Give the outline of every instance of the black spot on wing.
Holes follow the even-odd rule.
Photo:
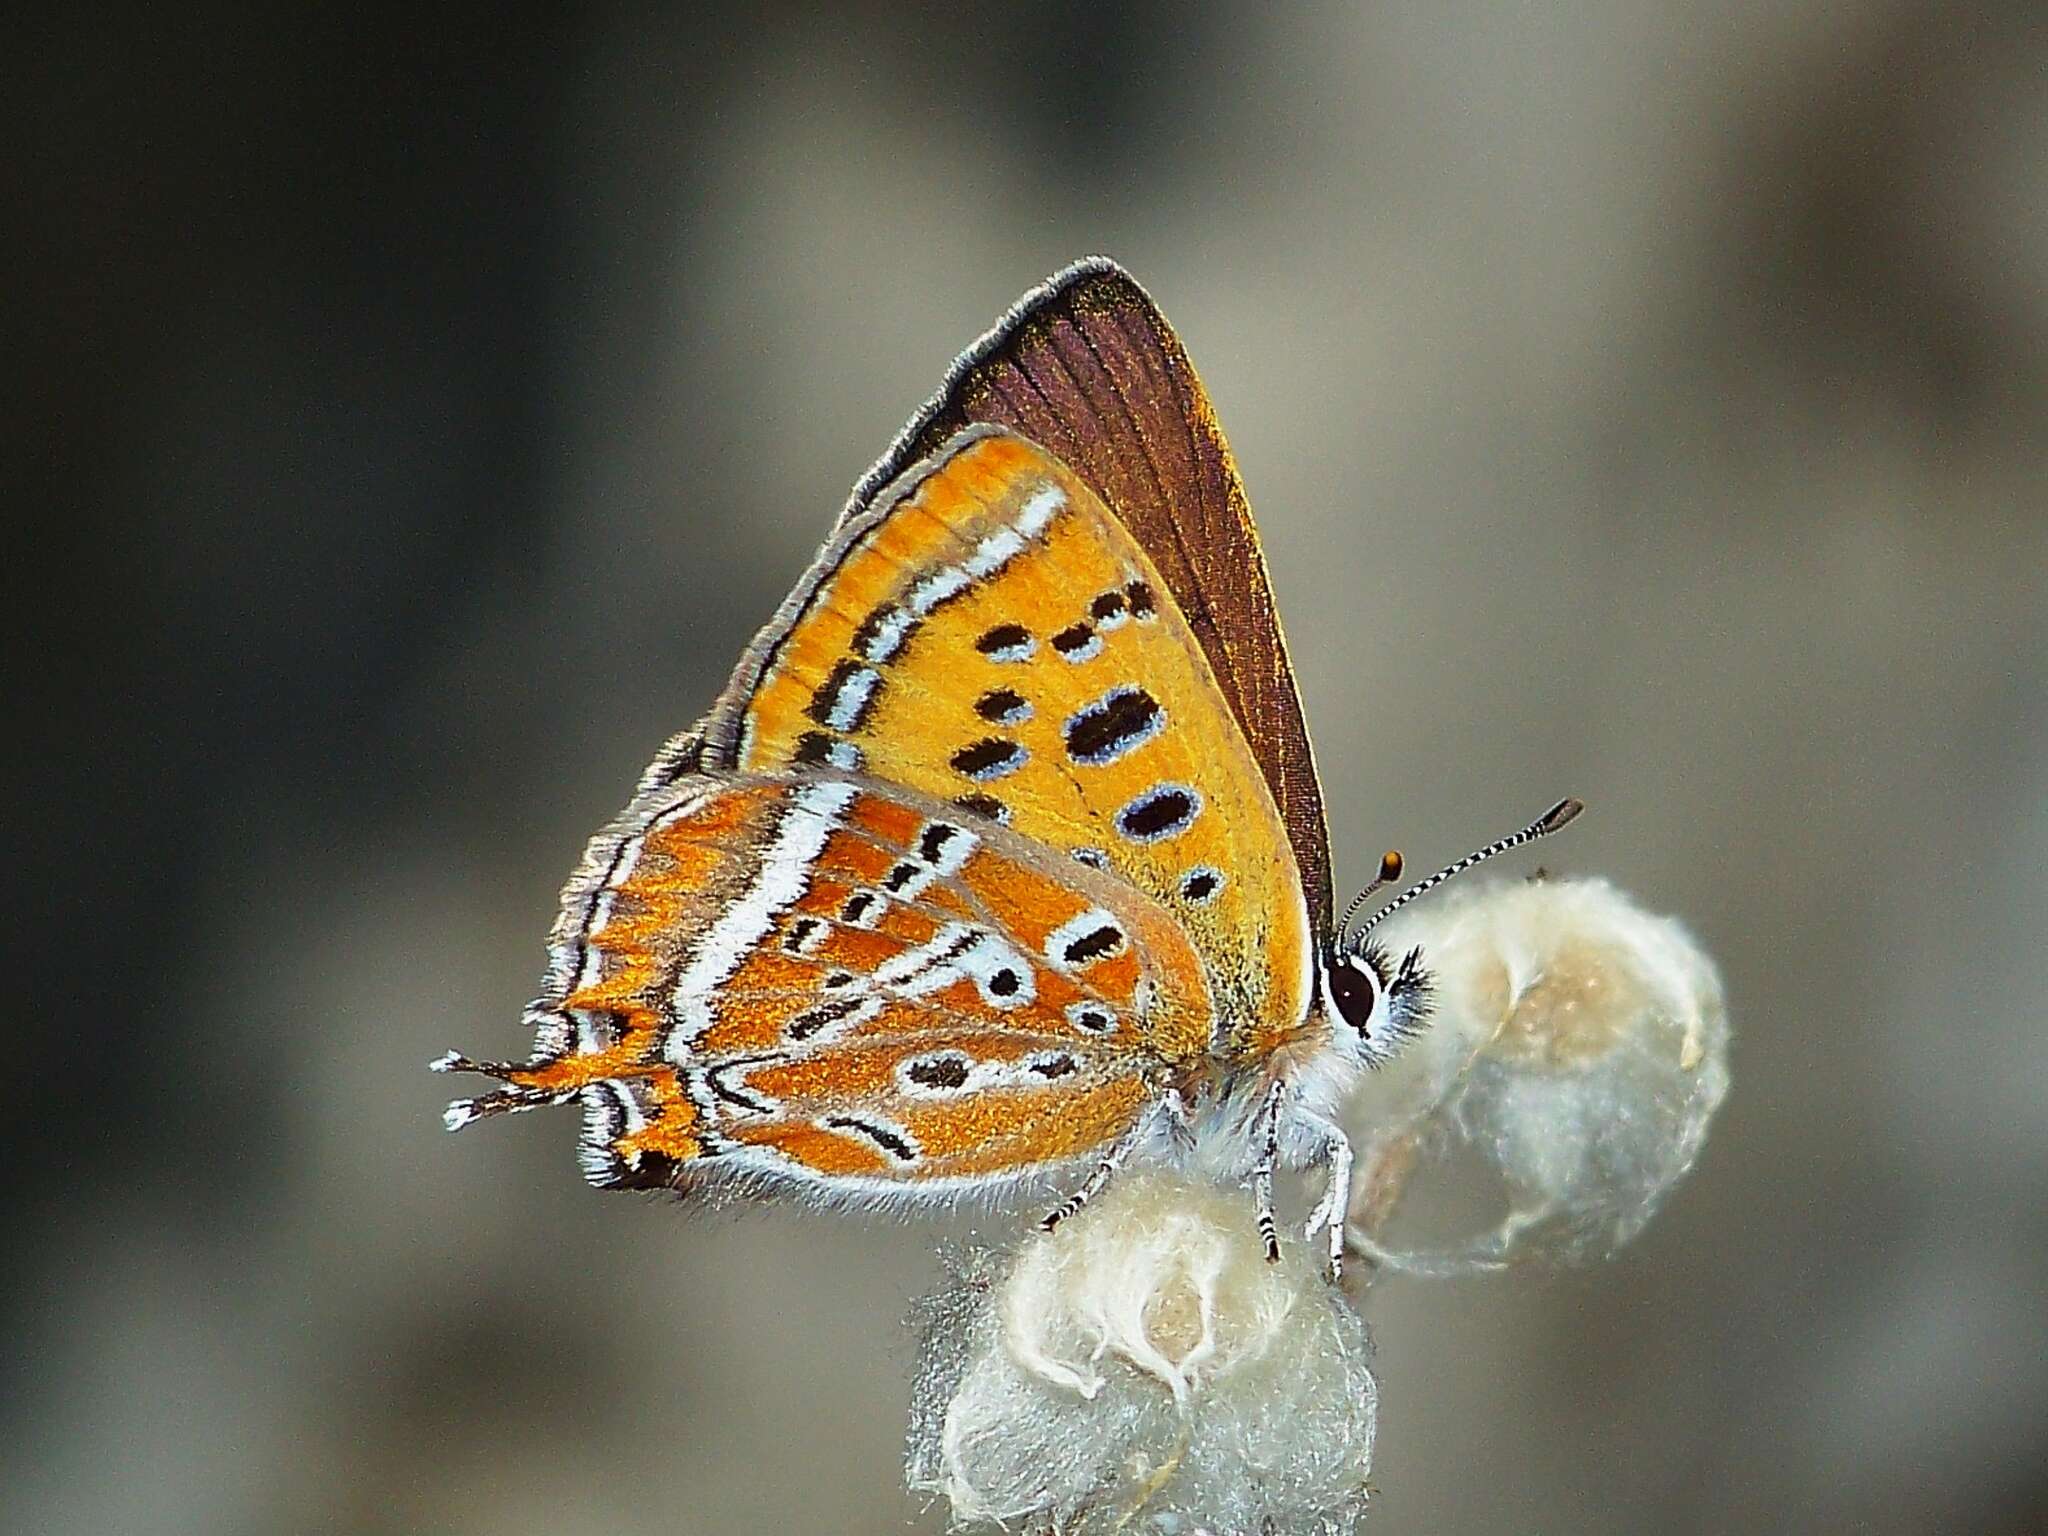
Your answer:
[[[1124,591],[1130,614],[1137,619],[1148,619],[1156,615],[1156,604],[1154,592],[1150,584],[1142,580],[1133,580],[1125,587]]]
[[[842,998],[822,1003],[791,1018],[786,1025],[784,1032],[789,1039],[796,1040],[806,1039],[855,1012],[861,1005],[861,1000]]]
[[[805,712],[817,723],[842,731],[855,731],[862,727],[877,700],[882,687],[878,674],[861,662],[850,658],[842,658],[815,693]]]
[[[1099,643],[1093,626],[1085,622],[1078,622],[1061,630],[1053,635],[1050,642],[1056,651],[1069,660],[1085,659]]]
[[[1118,687],[1070,716],[1064,727],[1067,752],[1076,762],[1096,766],[1111,763],[1159,733],[1165,726],[1165,710],[1141,687],[1127,685]]]
[[[1125,937],[1121,929],[1113,924],[1103,924],[1069,941],[1062,952],[1062,959],[1070,966],[1078,966],[1117,953],[1123,946]]]
[[[1121,592],[1112,590],[1098,595],[1090,605],[1090,617],[1099,625],[1111,625],[1125,617],[1128,605],[1126,596]]]
[[[1055,1080],[1072,1074],[1078,1070],[1077,1064],[1073,1057],[1063,1054],[1032,1061],[1028,1069],[1032,1073],[1048,1080]]]
[[[1134,842],[1149,843],[1173,836],[1183,831],[1193,822],[1201,807],[1201,800],[1194,790],[1178,785],[1160,785],[1135,798],[1116,814],[1116,824],[1120,833]]]
[[[830,1116],[821,1123],[829,1129],[852,1131],[867,1138],[898,1161],[908,1163],[917,1161],[917,1152],[903,1136],[888,1127],[852,1116]]]
[[[1028,752],[1019,743],[1002,738],[988,737],[975,742],[954,753],[950,761],[953,768],[967,777],[982,781],[1003,777],[1021,767],[1028,757]]]
[[[1033,650],[1034,642],[1032,635],[1024,626],[1012,622],[991,627],[975,641],[976,649],[982,654],[996,660],[1010,661],[1027,659]]]
[[[1093,1033],[1107,1033],[1115,1029],[1115,1016],[1107,1007],[1090,1002],[1085,1001],[1069,1005],[1066,1014],[1069,1022],[1079,1029]]]
[[[930,963],[930,968],[946,967],[983,941],[985,934],[969,927],[957,934],[944,949],[940,950]]]
[[[953,802],[964,810],[998,824],[1007,824],[1009,814],[1007,807],[993,796],[977,793],[959,797]]]
[[[930,822],[923,828],[919,838],[918,855],[926,864],[937,865],[943,860],[946,847],[956,839],[966,835],[960,828],[941,822]]]
[[[1031,705],[1022,695],[1008,688],[997,688],[982,694],[974,705],[976,713],[992,723],[1009,725],[1020,723],[1031,714]]]
[[[955,1055],[915,1059],[906,1065],[905,1074],[913,1082],[925,1087],[944,1090],[956,1090],[966,1086],[969,1074],[968,1063]]]
[[[918,621],[907,614],[895,603],[884,603],[869,612],[854,632],[850,646],[858,656],[873,662],[886,662],[898,653],[914,632]]]

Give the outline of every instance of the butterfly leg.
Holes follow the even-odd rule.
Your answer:
[[[1323,1155],[1329,1165],[1330,1175],[1325,1194],[1307,1223],[1306,1236],[1312,1242],[1320,1230],[1326,1235],[1328,1244],[1328,1272],[1333,1283],[1341,1278],[1354,1155],[1348,1138],[1338,1125],[1304,1108],[1296,1107],[1297,1118],[1323,1138]]]
[[[1129,1157],[1134,1149],[1150,1137],[1162,1122],[1177,1139],[1187,1133],[1190,1123],[1185,1103],[1178,1090],[1169,1090],[1151,1111],[1134,1127],[1105,1151],[1087,1180],[1040,1221],[1041,1229],[1049,1232],[1079,1211],[1101,1191]]]
[[[1261,1132],[1260,1154],[1253,1176],[1258,1228],[1267,1262],[1276,1263],[1280,1255],[1274,1204],[1274,1179],[1279,1151],[1279,1122],[1281,1105],[1286,1091],[1284,1083],[1276,1081],[1269,1090],[1255,1122]]]

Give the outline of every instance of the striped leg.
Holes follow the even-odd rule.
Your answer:
[[[1283,1083],[1275,1081],[1262,1106],[1258,1121],[1263,1133],[1260,1158],[1254,1170],[1253,1182],[1257,1212],[1257,1223],[1267,1262],[1277,1263],[1280,1253],[1274,1206],[1274,1178],[1279,1148],[1279,1110],[1286,1090]]]
[[[1077,1213],[1103,1189],[1139,1145],[1154,1132],[1159,1122],[1164,1121],[1177,1138],[1187,1133],[1189,1122],[1185,1104],[1179,1092],[1170,1090],[1139,1123],[1106,1150],[1087,1180],[1040,1221],[1040,1229],[1049,1232]]]

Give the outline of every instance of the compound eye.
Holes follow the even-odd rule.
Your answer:
[[[1382,990],[1382,984],[1371,965],[1359,956],[1343,955],[1331,960],[1326,973],[1329,993],[1338,1013],[1363,1037],[1369,1036],[1369,1026]]]

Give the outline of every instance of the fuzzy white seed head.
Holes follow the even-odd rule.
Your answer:
[[[1633,1237],[1692,1164],[1728,1085],[1728,1025],[1720,979],[1711,961],[1677,921],[1645,912],[1604,880],[1537,880],[1475,885],[1401,912],[1377,936],[1391,954],[1419,945],[1436,982],[1431,1026],[1404,1058],[1360,1087],[1343,1117],[1362,1153],[1351,1210],[1352,1244],[1385,1265],[1422,1273],[1456,1273],[1530,1256],[1575,1263],[1605,1256]],[[1492,1211],[1454,1233],[1409,1231],[1442,1186],[1447,1198],[1463,1173],[1458,1193],[1471,1203],[1473,1174],[1494,1184]]]
[[[1166,1533],[1267,1530],[1283,1536],[1347,1532],[1363,1511],[1376,1418],[1376,1395],[1364,1322],[1321,1277],[1314,1254],[1290,1242],[1278,1264],[1266,1264],[1248,1198],[1164,1175],[1125,1174],[1083,1211],[1009,1255],[975,1254],[955,1288],[928,1303],[907,1460],[912,1489],[945,1496],[958,1526],[1001,1525],[1026,1531]]]

